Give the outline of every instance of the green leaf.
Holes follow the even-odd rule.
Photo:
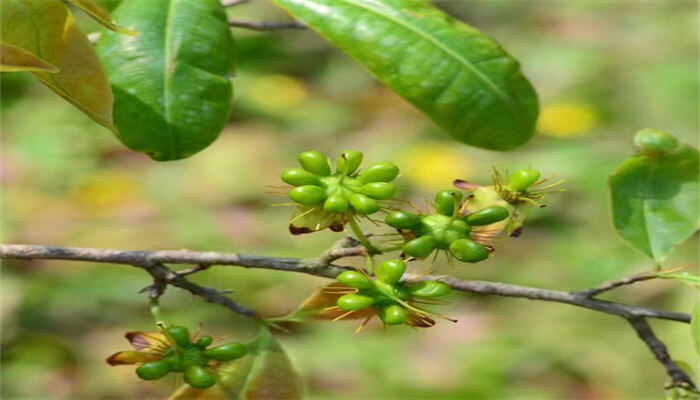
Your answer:
[[[228,120],[232,91],[229,75],[232,66],[234,46],[224,10],[218,0],[124,0],[112,14],[120,23],[138,31],[139,36],[127,36],[105,31],[98,44],[98,51],[103,61],[115,94],[114,120],[118,132],[117,137],[127,146],[160,161],[179,159],[193,155],[213,142]]]
[[[108,82],[92,45],[78,28],[74,18],[66,6],[59,0],[1,0],[0,5],[0,33],[3,43],[14,46],[34,55],[49,64],[58,68],[58,72],[38,71],[30,71],[33,75],[52,90],[75,106],[94,120],[107,128],[112,129],[112,112],[113,96]]]
[[[85,12],[98,23],[108,29],[119,33],[131,35],[137,35],[135,31],[125,28],[119,26],[113,21],[108,12],[100,7],[91,0],[65,0],[81,9]]]
[[[364,66],[379,80],[390,87],[432,119],[436,124],[449,132],[454,139],[474,146],[496,150],[509,150],[524,144],[533,134],[538,112],[538,104],[535,91],[520,71],[519,64],[494,41],[476,29],[453,18],[422,0],[274,0],[272,1],[309,26]]]
[[[231,398],[240,399],[301,399],[303,395],[303,386],[300,378],[289,359],[272,334],[266,329],[262,329],[258,339],[248,345],[249,355],[240,359],[224,363],[219,367],[220,373],[220,386]]]
[[[698,197],[698,150],[678,141],[669,134],[659,131],[644,130],[638,133],[636,141],[640,148],[638,153],[621,164],[610,176],[609,183],[611,192],[613,220],[617,232],[632,246],[655,260],[658,265],[663,261],[677,244],[685,240],[697,230],[699,221],[698,211],[700,204]],[[643,145],[649,133],[656,135],[663,134],[665,140],[662,145],[650,143]],[[673,145],[669,147],[669,137]]]
[[[60,71],[57,67],[51,64],[29,52],[19,47],[4,43],[0,43],[0,72],[29,71],[42,71],[54,73]]]

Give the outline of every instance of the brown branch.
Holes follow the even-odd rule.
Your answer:
[[[604,292],[612,290],[622,286],[633,284],[637,282],[658,278],[658,275],[655,273],[648,272],[640,274],[631,276],[605,282],[598,286],[594,288],[589,289],[579,292],[579,293],[588,297],[593,297],[598,295]]]
[[[307,29],[307,25],[297,22],[258,22],[234,19],[229,19],[228,23],[229,26],[251,30],[260,31],[287,30],[300,30]]]
[[[628,320],[639,336],[647,345],[656,358],[664,367],[667,373],[671,378],[671,383],[668,387],[679,387],[693,391],[698,391],[691,378],[674,362],[667,349],[664,343],[656,336],[648,322],[645,318],[630,318]]]
[[[208,266],[221,265],[295,272],[331,278],[351,268],[331,264],[341,257],[364,255],[364,249],[352,238],[344,238],[318,257],[309,259],[269,257],[231,253],[203,252],[186,250],[136,251],[44,246],[36,245],[0,245],[0,259],[54,259],[130,265],[144,269],[154,278],[154,285],[148,286],[157,294],[163,291],[163,283],[184,289],[212,303],[220,304],[235,312],[256,317],[255,312],[236,303],[218,290],[197,285],[187,280],[184,275],[197,272]],[[476,294],[523,298],[567,304],[622,317],[628,320],[664,367],[675,385],[694,390],[694,383],[671,359],[664,344],[657,338],[646,321],[648,317],[690,323],[690,315],[682,313],[601,300],[593,297],[596,293],[646,279],[631,277],[611,282],[583,292],[567,292],[485,281],[468,281],[446,276],[427,276],[420,279],[435,279],[444,282],[455,290]],[[176,272],[163,264],[193,264],[197,267]],[[413,275],[406,279],[417,279]]]

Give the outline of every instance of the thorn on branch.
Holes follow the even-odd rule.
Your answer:
[[[233,19],[228,19],[229,26],[251,30],[260,31],[287,30],[300,30],[307,29],[307,25],[297,22],[258,22],[241,20]]]
[[[212,265],[206,264],[201,263],[196,266],[192,268],[181,270],[176,272],[177,274],[181,276],[185,276],[193,274],[207,269]]]
[[[145,293],[152,299],[157,299],[162,296],[165,291],[167,284],[164,280],[154,278],[154,283],[140,290],[139,293]]]

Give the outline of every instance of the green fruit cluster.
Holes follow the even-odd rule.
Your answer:
[[[405,284],[400,281],[406,269],[405,263],[400,260],[388,260],[378,264],[375,268],[375,279],[357,271],[346,271],[337,276],[337,281],[342,284],[357,289],[357,292],[345,294],[338,299],[336,304],[341,310],[346,312],[355,311],[371,307],[376,309],[381,320],[387,325],[400,325],[409,322],[409,313],[416,312],[407,309],[406,304],[417,298],[431,298],[444,296],[450,293],[451,289],[445,283],[438,281],[423,281],[412,284]]]
[[[195,342],[191,341],[188,329],[182,326],[172,326],[164,329],[164,333],[173,344],[160,360],[144,363],[135,370],[138,377],[144,380],[154,380],[159,379],[172,372],[184,373],[184,381],[194,388],[202,389],[212,387],[216,382],[216,377],[209,366],[210,361],[228,361],[242,357],[247,353],[246,345],[239,343],[230,343],[209,348],[213,339],[209,336],[204,336]]]
[[[379,211],[380,207],[377,201],[390,199],[396,194],[396,187],[392,182],[397,176],[400,170],[394,164],[387,162],[378,162],[371,165],[362,171],[358,170],[364,154],[355,150],[344,150],[337,161],[335,172],[333,172],[325,155],[318,151],[306,151],[299,154],[298,159],[302,168],[293,168],[284,170],[280,178],[286,183],[295,186],[289,193],[290,199],[299,204],[310,207],[320,207],[328,213],[339,214],[351,212],[363,215],[368,215]]]
[[[473,263],[485,260],[490,254],[487,248],[472,239],[472,227],[492,224],[504,220],[509,217],[509,212],[506,208],[499,206],[492,206],[484,208],[464,216],[459,214],[462,207],[462,193],[455,190],[443,190],[436,193],[434,204],[435,214],[425,215],[417,215],[412,213],[401,211],[390,213],[385,220],[387,224],[401,231],[408,240],[402,247],[403,253],[413,258],[422,259],[427,257],[436,249],[448,251],[452,256],[461,261]]]

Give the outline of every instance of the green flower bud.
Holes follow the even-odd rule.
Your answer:
[[[452,216],[455,211],[455,205],[460,204],[462,200],[462,196],[461,192],[454,190],[442,190],[437,192],[435,198],[435,208],[437,213],[448,216]]]
[[[371,306],[374,302],[374,298],[366,296],[353,293],[342,295],[337,301],[337,305],[341,310],[346,311],[353,311],[362,309]]]
[[[678,144],[677,139],[672,135],[663,131],[652,129],[645,129],[638,132],[635,136],[635,144],[643,154],[653,156],[666,153],[676,148]]]
[[[398,212],[393,212],[387,216],[386,221],[387,224],[397,229],[411,229],[416,227],[421,223],[421,218],[417,215],[413,214],[409,212],[397,211]]]
[[[137,368],[135,371],[138,377],[144,380],[154,380],[159,379],[163,377],[168,374],[172,370],[172,366],[168,360],[161,360],[145,363]]]
[[[200,348],[204,348],[208,347],[211,344],[213,340],[211,336],[202,336],[194,345]]]
[[[408,319],[407,312],[403,308],[398,305],[390,305],[382,309],[380,315],[381,320],[387,325],[400,325],[406,323]]]
[[[363,184],[374,182],[391,182],[398,176],[399,170],[397,166],[389,162],[378,162],[373,164],[359,174],[359,181]]]
[[[473,263],[485,260],[489,257],[489,251],[484,246],[469,239],[458,239],[451,243],[449,247],[450,253],[456,258],[461,261]]]
[[[419,237],[408,242],[402,247],[402,251],[407,255],[411,256],[411,257],[420,259],[426,257],[435,249],[437,244],[435,240],[431,235]]]
[[[216,360],[221,361],[227,361],[235,359],[242,357],[246,354],[247,350],[246,346],[241,343],[236,343],[234,342],[210,348],[205,350],[204,353],[205,357]]]
[[[482,225],[487,225],[504,220],[509,217],[509,211],[505,207],[499,206],[490,206],[476,211],[466,216],[465,220],[468,224],[477,226]]]
[[[540,176],[540,172],[538,171],[527,169],[522,169],[516,171],[509,176],[508,185],[510,189],[521,191],[527,190],[527,189],[538,181]]]
[[[303,169],[299,168],[291,168],[283,171],[281,178],[284,182],[293,186],[314,185],[318,185],[320,182],[319,178],[315,175]]]
[[[391,284],[398,282],[404,273],[406,269],[406,265],[403,261],[399,260],[387,260],[378,264],[375,269],[375,274],[377,278],[383,282]]]
[[[377,212],[379,209],[379,205],[373,200],[361,194],[352,194],[349,199],[350,204],[354,210],[358,213],[362,214],[367,215]]]
[[[363,158],[363,153],[359,151],[353,150],[344,150],[341,154],[336,164],[336,169],[338,173],[345,174],[349,175],[355,172],[361,163]]]
[[[316,175],[321,176],[327,176],[331,173],[330,167],[326,158],[321,152],[317,151],[306,151],[299,154],[298,159],[303,169]]]
[[[373,281],[369,278],[363,274],[357,271],[345,271],[337,276],[337,281],[345,285],[356,288],[367,289],[374,287]]]
[[[363,185],[359,188],[359,192],[373,199],[381,200],[385,200],[389,199],[395,195],[396,191],[396,187],[393,183],[379,182],[374,182]]]
[[[187,328],[183,326],[172,326],[165,329],[168,334],[175,342],[179,347],[184,348],[189,347],[191,344],[189,332]]]
[[[310,206],[317,205],[321,203],[326,199],[326,195],[324,189],[318,186],[309,185],[305,185],[292,189],[289,193],[289,198],[298,203],[303,205]]]
[[[395,285],[394,283],[394,295],[398,298],[405,301],[409,300],[411,296],[409,291],[407,287],[404,285],[400,283],[396,283]]]
[[[194,365],[189,367],[185,370],[184,377],[185,382],[189,384],[191,387],[199,389],[205,389],[210,387],[216,384],[216,379],[213,374],[204,367],[198,365]]]
[[[438,297],[446,295],[451,292],[451,288],[443,282],[437,281],[421,281],[409,287],[409,291],[413,296],[424,297]]]
[[[348,209],[349,206],[347,198],[341,193],[337,193],[328,197],[325,201],[323,207],[325,211],[332,213],[345,213]]]

